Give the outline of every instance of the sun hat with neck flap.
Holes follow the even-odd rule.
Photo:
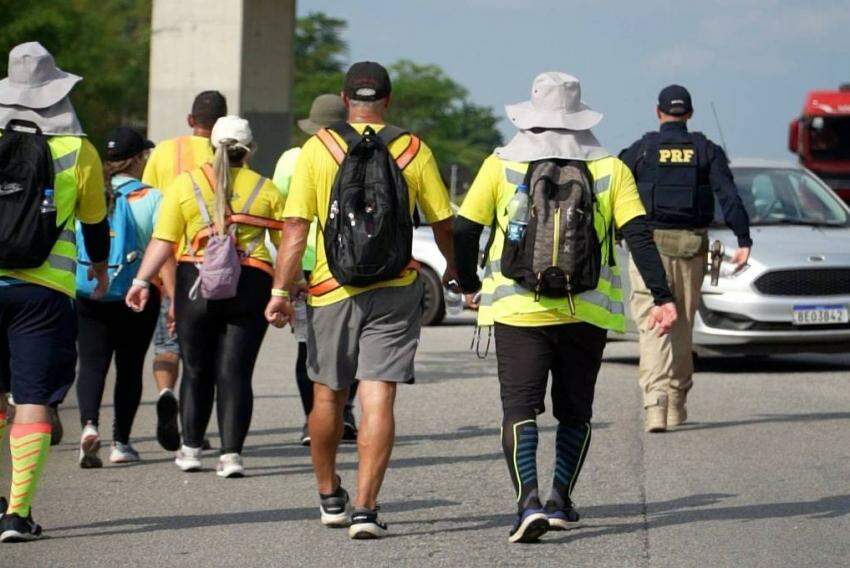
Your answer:
[[[496,149],[496,154],[503,159],[525,162],[551,158],[586,160],[594,160],[610,155],[601,145],[590,130],[602,120],[603,114],[593,110],[581,100],[581,85],[577,78],[563,72],[545,72],[535,78],[532,87],[530,100],[505,107],[508,118],[520,131],[507,145]]]
[[[39,42],[26,42],[15,47],[9,52],[8,76],[0,81],[0,129],[13,119],[25,120],[36,123],[46,135],[84,135],[75,112],[68,96],[74,87],[82,78],[58,68],[52,55]]]

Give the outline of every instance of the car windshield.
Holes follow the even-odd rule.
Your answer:
[[[811,119],[810,136],[810,148],[812,159],[817,160],[850,160],[850,117],[843,116],[841,117],[815,117]]]
[[[740,168],[733,168],[734,179],[740,196],[749,215],[751,225],[781,225],[846,226],[850,225],[850,219],[846,210],[831,190],[821,181],[804,170],[789,168]],[[716,223],[723,224],[723,217],[718,202],[715,217]]]

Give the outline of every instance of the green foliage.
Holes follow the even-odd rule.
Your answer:
[[[0,76],[7,76],[7,52],[15,45],[29,41],[39,41],[53,54],[59,68],[84,77],[71,94],[83,127],[99,149],[108,131],[121,123],[144,127],[146,123],[151,0],[42,0],[26,2],[19,0],[0,0],[0,71]]]
[[[497,126],[498,120],[491,108],[474,104],[469,99],[467,90],[446,74],[439,66],[418,64],[407,60],[400,60],[388,66],[393,82],[393,93],[388,120],[420,135],[432,149],[445,175],[452,163],[460,166],[460,182],[469,181],[485,157],[503,141]],[[323,93],[336,93],[341,90],[346,66],[345,58],[347,46],[342,36],[347,24],[342,20],[331,18],[321,13],[313,13],[298,20],[295,42],[296,68],[293,96],[293,114],[296,119],[307,116],[312,99]],[[294,143],[301,144],[307,137],[295,127]]]

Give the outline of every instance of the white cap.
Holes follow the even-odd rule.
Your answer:
[[[223,140],[235,140],[234,146],[243,148],[248,151],[252,150],[253,144],[253,135],[248,121],[235,115],[227,115],[218,119],[213,127],[211,134],[211,142],[214,147],[218,148]]]

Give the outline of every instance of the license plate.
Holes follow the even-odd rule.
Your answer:
[[[796,325],[825,325],[846,323],[850,322],[850,312],[847,305],[825,305],[821,306],[813,305],[806,305],[804,306],[794,306],[793,311],[793,323]]]

